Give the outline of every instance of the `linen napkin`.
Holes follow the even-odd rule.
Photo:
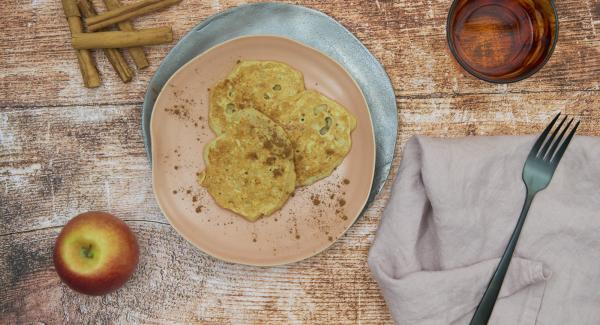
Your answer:
[[[524,162],[534,142],[535,137],[475,137],[455,139],[439,139],[415,137],[408,142],[385,212],[369,255],[369,264],[396,324],[468,324],[511,235],[524,202],[526,190],[521,178]],[[491,319],[489,324],[511,325],[556,324],[600,324],[600,138],[576,137],[569,146],[548,188],[538,194],[532,204]]]

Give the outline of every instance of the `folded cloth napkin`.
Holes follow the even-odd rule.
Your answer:
[[[524,162],[535,140],[531,137],[475,137],[456,139],[439,139],[416,137],[408,142],[384,215],[369,255],[369,265],[396,323],[404,325],[421,324],[443,325],[448,324],[468,324],[512,233],[522,207],[526,192],[521,177]],[[567,150],[548,188],[536,196],[528,215],[513,258],[489,324],[511,325],[556,324],[600,324],[600,138],[576,137]]]

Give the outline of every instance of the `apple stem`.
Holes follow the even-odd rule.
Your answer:
[[[93,258],[93,254],[91,250],[92,248],[92,244],[89,244],[86,248],[85,246],[81,247],[81,253],[84,257],[89,258]]]

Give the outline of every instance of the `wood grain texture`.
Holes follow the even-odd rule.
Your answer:
[[[389,193],[389,182],[365,216],[329,250],[303,262],[277,268],[256,268],[222,263],[198,251],[177,235],[161,214],[152,195],[150,173],[140,131],[140,110],[146,85],[172,44],[145,48],[151,67],[137,72],[131,84],[122,84],[103,56],[97,56],[99,69],[103,75],[103,86],[92,90],[83,88],[75,56],[70,46],[68,28],[59,2],[47,0],[16,0],[0,6],[5,27],[0,32],[0,324],[27,323],[98,323],[319,324],[390,324],[391,318],[366,265],[366,257]],[[400,125],[394,171],[398,166],[403,146],[411,135],[452,136],[537,133],[558,110],[582,118],[581,134],[600,136],[600,0],[566,0],[557,2],[560,19],[559,45],[550,61],[540,72],[525,81],[508,85],[491,85],[464,74],[453,61],[445,43],[445,20],[450,1],[440,0],[390,1],[379,0],[327,1],[295,1],[331,15],[352,31],[385,66],[397,93]],[[51,254],[54,241],[63,224],[76,214],[88,210],[106,210],[124,218],[138,236],[142,253],[140,265],[132,280],[123,289],[101,298],[78,295],[60,283],[52,265]],[[172,24],[176,41],[205,17],[247,1],[189,1],[134,21],[138,29]],[[101,1],[93,1],[98,9],[103,8]]]

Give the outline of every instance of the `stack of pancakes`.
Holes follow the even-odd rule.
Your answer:
[[[215,199],[220,206],[233,211],[252,221],[272,213],[282,207],[297,186],[307,186],[330,175],[337,166],[341,164],[351,147],[350,133],[356,126],[356,120],[343,106],[314,90],[306,90],[302,73],[283,63],[271,61],[240,61],[225,79],[218,82],[210,91],[209,125],[218,136],[204,149],[205,170],[201,172],[198,181]]]

